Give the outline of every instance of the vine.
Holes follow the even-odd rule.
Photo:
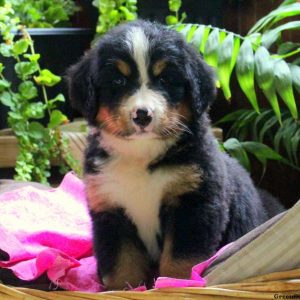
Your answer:
[[[57,107],[58,103],[66,101],[61,93],[52,99],[48,99],[47,89],[56,85],[62,79],[47,69],[43,69],[39,64],[40,54],[35,52],[34,43],[25,27],[20,24],[19,18],[15,16],[14,10],[10,4],[4,4],[0,9],[0,31],[3,41],[0,45],[0,55],[14,61],[14,69],[18,82],[17,88],[13,87],[11,82],[5,77],[5,68],[4,64],[0,63],[0,102],[9,108],[8,117],[8,122],[18,140],[19,150],[15,169],[16,173],[15,179],[25,181],[38,181],[43,183],[47,183],[47,179],[50,175],[50,159],[59,159],[61,168],[65,171],[67,167],[65,162],[78,172],[79,171],[77,163],[68,153],[68,142],[63,138],[59,128],[60,125],[69,122],[67,118]],[[45,126],[43,120],[48,120]]]

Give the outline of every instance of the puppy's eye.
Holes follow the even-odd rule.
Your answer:
[[[119,86],[123,86],[126,85],[126,81],[127,82],[125,77],[123,77],[119,76],[121,77],[116,77],[113,81],[114,84]]]

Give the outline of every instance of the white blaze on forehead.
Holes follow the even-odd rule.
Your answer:
[[[141,80],[143,83],[147,83],[148,81],[147,64],[147,56],[149,48],[149,41],[141,27],[133,27],[128,33],[126,37],[126,42],[130,50],[137,65],[140,74]]]

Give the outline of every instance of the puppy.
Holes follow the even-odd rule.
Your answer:
[[[215,98],[215,81],[212,70],[207,66],[192,47],[186,44],[180,34],[164,26],[144,21],[136,21],[115,28],[101,38],[95,47],[91,50],[75,65],[68,72],[70,97],[73,104],[87,119],[91,129],[88,139],[88,145],[85,155],[85,178],[87,199],[93,224],[94,249],[98,264],[99,276],[108,289],[123,289],[128,284],[135,286],[153,280],[153,270],[158,269],[160,276],[187,278],[193,265],[206,259],[222,246],[240,237],[270,217],[248,174],[236,161],[220,151],[211,130],[206,110]]]

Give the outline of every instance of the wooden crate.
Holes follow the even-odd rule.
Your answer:
[[[18,146],[17,139],[12,134],[11,130],[7,129],[0,131],[0,168],[5,168],[14,167],[16,162],[16,158],[18,154]]]

